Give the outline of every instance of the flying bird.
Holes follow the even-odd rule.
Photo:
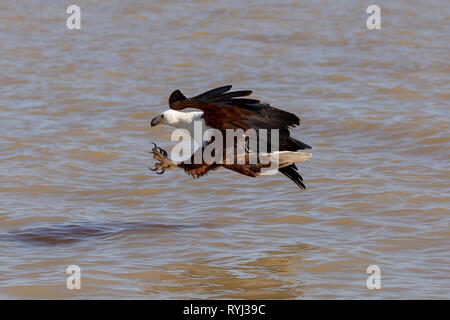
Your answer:
[[[209,163],[203,160],[199,163],[194,161],[195,153],[203,151],[215,140],[199,141],[199,147],[192,155],[190,161],[175,162],[169,159],[166,151],[155,145],[151,152],[158,161],[151,170],[161,174],[170,169],[180,168],[195,178],[201,177],[210,171],[223,167],[247,176],[253,177],[264,175],[264,169],[271,165],[264,157],[276,155],[276,170],[290,179],[302,189],[306,189],[302,178],[295,163],[306,161],[312,154],[298,151],[311,148],[310,146],[290,136],[290,129],[300,124],[300,119],[294,114],[271,106],[265,102],[254,99],[245,98],[253,93],[249,90],[229,92],[232,86],[228,85],[216,88],[187,99],[180,90],[176,90],[169,96],[169,103],[170,109],[157,116],[151,120],[151,128],[161,124],[188,130],[191,136],[195,136],[194,127],[194,122],[200,122],[204,130],[215,129],[222,133],[224,146],[227,129],[241,130],[255,129],[258,133],[262,129],[266,129],[269,135],[271,130],[278,129],[278,150],[273,150],[269,153],[261,154],[256,163],[249,163],[248,159],[251,154],[260,150],[261,143],[267,143],[267,150],[275,143],[271,140],[258,135],[257,150],[250,149],[247,141],[245,147],[245,163],[233,162],[218,162]],[[192,108],[200,110],[190,112],[180,111],[187,108]],[[230,151],[223,147],[224,154]]]

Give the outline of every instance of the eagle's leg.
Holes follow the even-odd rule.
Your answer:
[[[161,174],[168,170],[178,167],[177,164],[176,164],[169,159],[168,156],[167,152],[163,149],[159,147],[154,143],[153,142],[154,148],[152,148],[151,152],[154,156],[153,155],[153,159],[160,161],[156,163],[155,164],[155,168],[148,167],[152,171],[156,171],[157,174]]]

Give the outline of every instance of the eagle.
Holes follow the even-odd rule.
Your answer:
[[[148,168],[161,174],[170,169],[181,168],[189,175],[198,178],[205,175],[209,172],[222,167],[250,177],[255,177],[266,174],[274,174],[262,172],[269,166],[275,164],[275,171],[281,173],[302,189],[307,189],[295,163],[305,161],[311,157],[311,153],[298,152],[298,150],[312,149],[310,146],[290,136],[290,129],[300,124],[300,119],[295,114],[273,107],[269,104],[260,100],[247,98],[252,92],[251,90],[231,91],[232,85],[227,85],[210,90],[190,98],[185,97],[180,90],[176,90],[171,93],[168,102],[170,109],[155,117],[151,121],[151,128],[161,124],[188,131],[190,135],[195,136],[194,123],[200,123],[205,131],[213,129],[222,134],[223,139],[225,139],[227,129],[246,131],[252,129],[258,132],[264,132],[268,135],[257,134],[257,145],[250,149],[248,141],[244,139],[243,154],[245,162],[225,161],[207,162],[200,157],[201,161],[194,161],[197,152],[203,152],[217,138],[212,138],[200,141],[197,149],[191,154],[191,158],[186,161],[177,162],[169,159],[167,152],[153,143],[154,147],[151,152],[157,161],[154,168]],[[273,146],[275,141],[267,137],[275,128],[278,133],[278,150],[271,150],[265,153],[260,152],[262,143],[267,145],[266,151]],[[255,153],[259,155],[255,163],[248,162],[250,155]],[[233,142],[233,153],[237,148],[237,142]],[[197,109],[197,111],[180,111],[189,108]],[[224,148],[224,154],[231,151]],[[222,145],[227,145],[224,140]],[[233,155],[235,161],[237,155]]]

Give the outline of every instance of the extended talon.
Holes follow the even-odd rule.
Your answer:
[[[156,143],[152,142],[154,146],[149,153],[153,154],[153,159],[157,160],[157,161],[154,165],[155,167],[153,168],[149,166],[148,169],[161,175],[162,174],[167,170],[169,170],[177,166],[169,159],[168,160],[167,152],[163,149],[157,146]]]
[[[157,173],[158,174],[163,174],[165,172],[164,168],[160,168],[162,167],[158,168],[155,164],[155,168],[154,169],[149,166],[148,165],[149,170],[150,170]],[[160,171],[158,171],[156,170],[160,169]]]
[[[156,155],[156,151],[157,151],[167,157],[167,152],[163,149],[159,147],[153,142],[151,143],[154,145],[154,149],[153,147],[151,153],[154,153],[152,154]]]

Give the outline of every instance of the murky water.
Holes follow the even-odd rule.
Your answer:
[[[382,30],[369,31],[366,27],[368,1],[150,1],[76,1],[82,12],[82,30],[67,30],[64,3],[29,1],[0,1],[0,298],[240,298],[450,298],[449,160],[450,120],[449,52],[450,8],[448,1],[380,1]],[[303,124],[292,133],[313,147],[313,158],[300,166],[308,190],[302,192],[283,175],[254,179],[221,169],[197,181],[176,170],[160,176],[147,170],[151,140],[168,147],[171,130],[163,127],[149,128],[149,119],[163,111],[170,92],[179,87],[188,97],[224,84],[233,84],[235,89],[254,89],[254,96],[301,116]],[[79,264],[82,274],[82,290],[66,290],[66,267]],[[381,268],[381,290],[366,289],[366,268],[374,264]]]

